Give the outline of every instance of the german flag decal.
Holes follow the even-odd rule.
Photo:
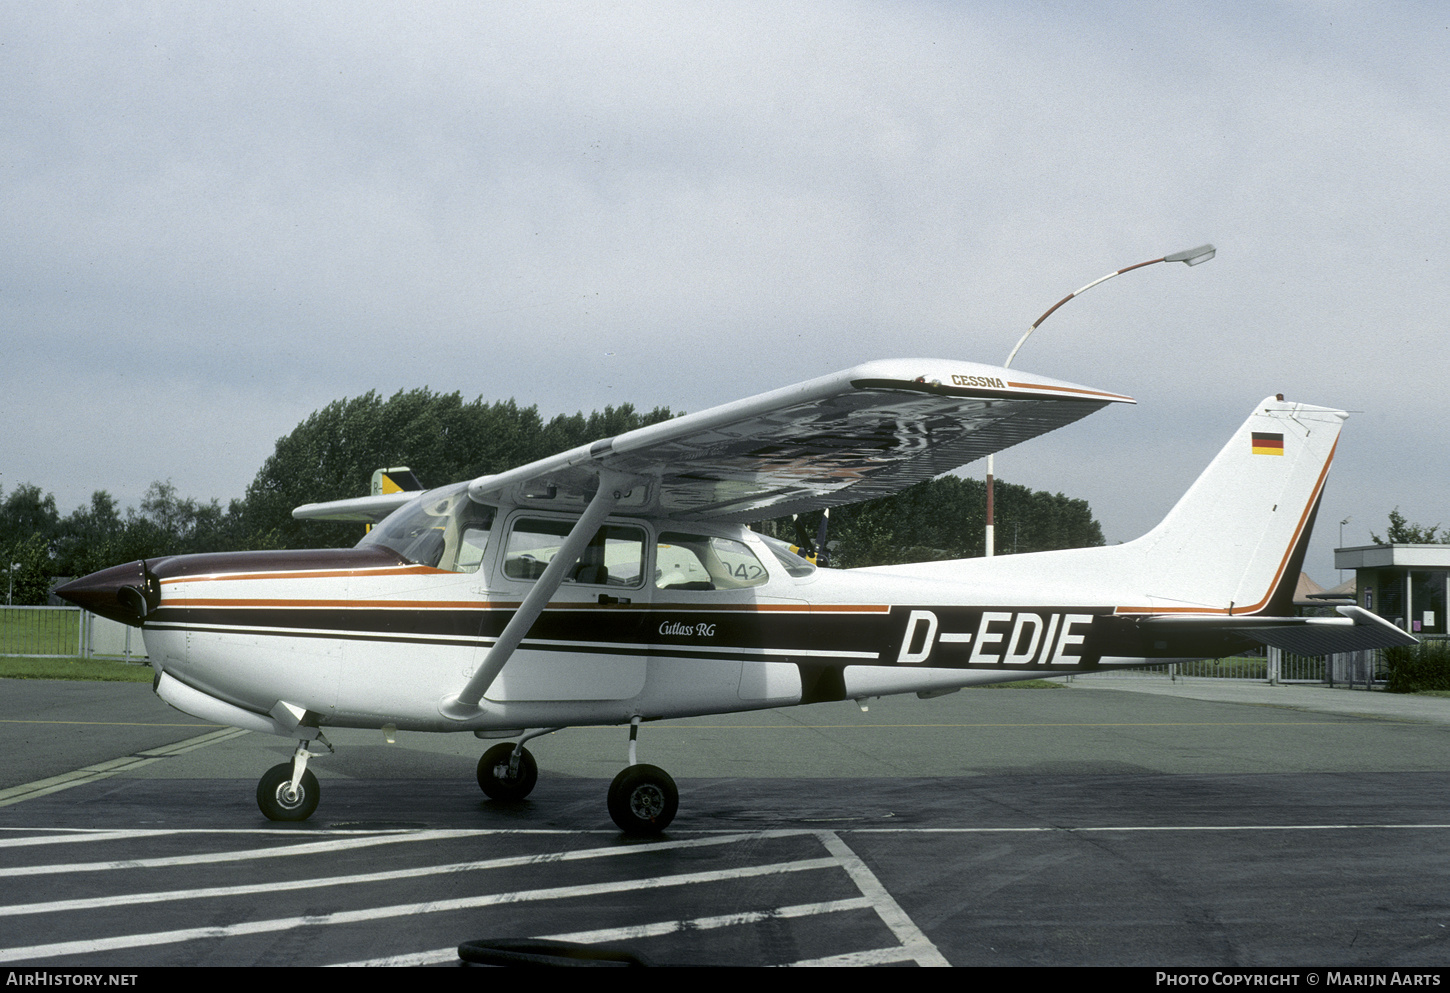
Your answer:
[[[1284,452],[1283,433],[1253,432],[1251,441],[1252,445],[1252,453],[1258,455],[1271,455],[1282,456]]]

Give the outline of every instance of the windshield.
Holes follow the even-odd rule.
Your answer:
[[[475,503],[468,497],[468,483],[464,482],[428,492],[402,506],[369,531],[357,546],[381,545],[397,552],[410,562],[456,572],[473,572],[480,567],[496,512],[495,508]]]

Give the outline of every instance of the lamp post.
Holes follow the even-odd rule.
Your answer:
[[[1344,528],[1352,519],[1351,515],[1341,520],[1339,527],[1339,541],[1337,547],[1341,548],[1344,546],[1343,537]],[[1338,580],[1340,585],[1344,583],[1343,573],[1344,569],[1338,569]]]
[[[1089,283],[1060,300],[1039,317],[1020,338],[1007,357],[1002,368],[1009,368],[1018,351],[1035,330],[1052,314],[1070,300],[1097,285],[1124,273],[1162,262],[1182,262],[1191,267],[1214,258],[1216,249],[1210,244],[1136,264],[1112,272]],[[994,458],[990,453],[987,458],[987,499],[985,541],[985,557],[994,557]]]

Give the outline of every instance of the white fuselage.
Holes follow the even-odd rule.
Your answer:
[[[194,690],[256,715],[273,714],[279,703],[307,712],[318,726],[394,727],[434,731],[608,723],[775,707],[813,701],[931,690],[1081,671],[1094,618],[1132,599],[1124,591],[1040,581],[1051,561],[1113,556],[1110,548],[959,562],[950,578],[921,575],[912,569],[822,570],[792,577],[752,531],[727,525],[706,530],[749,545],[767,574],[757,585],[735,589],[662,589],[645,579],[667,568],[668,552],[653,524],[630,520],[628,526],[649,531],[647,565],[632,586],[566,583],[486,693],[482,713],[463,723],[442,715],[439,704],[476,670],[529,587],[529,579],[510,579],[501,562],[501,542],[490,548],[475,572],[455,572],[408,564],[274,570],[217,571],[161,579],[162,608],[144,628],[148,650],[158,671]],[[1092,664],[1141,664],[1145,657],[1108,657]],[[1019,585],[1008,574],[1026,569],[1039,579]]]

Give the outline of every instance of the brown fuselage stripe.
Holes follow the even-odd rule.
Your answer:
[[[165,606],[179,608],[211,607],[252,608],[345,609],[467,610],[517,610],[522,601],[363,600],[359,599],[335,600],[320,599],[208,598],[172,596],[165,599]],[[660,611],[721,612],[790,612],[887,614],[892,609],[886,605],[815,605],[804,602],[797,604],[705,604],[671,602],[667,603],[615,604],[552,602],[546,606],[547,610],[607,610],[619,612]]]
[[[358,577],[363,578],[409,575],[459,575],[450,571],[419,565],[398,568],[278,571],[254,573],[214,574],[174,576],[161,579],[162,585],[180,583],[249,580],[300,579]]]

